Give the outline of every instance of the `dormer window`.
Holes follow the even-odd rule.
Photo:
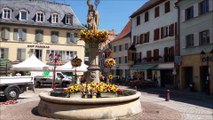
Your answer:
[[[57,13],[53,13],[55,14],[52,14],[52,23],[58,23],[59,21],[59,15]]]
[[[37,12],[36,17],[36,21],[39,22],[43,22],[44,20],[44,13],[42,12]]]
[[[28,17],[26,16],[28,16],[27,11],[23,10],[22,9],[19,13],[19,20],[24,20],[22,21],[27,20]]]
[[[72,24],[73,22],[73,15],[69,14],[66,14],[65,19],[65,24]]]
[[[11,19],[12,17],[12,10],[8,8],[4,8],[3,11],[2,19]]]

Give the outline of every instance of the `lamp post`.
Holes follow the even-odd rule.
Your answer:
[[[205,84],[205,88],[206,94],[208,94],[209,96],[210,92],[210,88],[209,90],[210,86],[210,75],[211,71],[210,68],[209,61],[213,61],[213,48],[210,53],[210,55],[207,54],[202,50],[200,54],[201,56],[201,62],[206,62],[207,68],[208,73],[207,74]]]
[[[55,79],[56,79],[55,76],[56,68],[56,64],[60,61],[61,55],[57,53],[51,53],[49,56],[50,60],[54,63],[53,76],[52,89],[54,90],[56,88]]]

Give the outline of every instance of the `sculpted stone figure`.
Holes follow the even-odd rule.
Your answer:
[[[99,26],[99,14],[96,8],[95,10],[94,7],[92,3],[91,4],[90,0],[87,0],[87,4],[89,9],[88,10],[87,20],[88,28],[89,29],[97,30]]]

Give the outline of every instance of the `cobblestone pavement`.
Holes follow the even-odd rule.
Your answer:
[[[192,101],[192,104],[187,103],[171,100],[169,102],[165,101],[165,98],[162,98],[155,94],[149,94],[144,92],[140,92],[142,93],[141,100],[143,102],[147,102],[164,106],[172,109],[178,111],[183,114],[183,116],[184,120],[213,120],[213,110],[211,106],[212,106],[213,102],[210,104],[209,103],[209,107],[204,107],[196,105],[195,106]],[[202,102],[205,104],[205,99],[204,101],[199,101],[202,104]],[[183,98],[178,98],[181,99],[185,99]],[[198,102],[198,101],[194,101],[194,102]]]
[[[150,94],[145,92],[141,92],[142,94],[141,98],[143,112],[140,114],[127,118],[120,118],[123,119],[133,120],[131,119],[140,120],[213,120],[213,112],[211,108],[203,107],[195,105],[177,101],[171,100],[167,103],[164,98],[162,98],[155,94]],[[36,89],[35,93],[34,93],[30,91],[26,92],[20,96],[20,99],[18,99],[18,104],[9,105],[3,106],[1,106],[0,115],[0,120],[51,120],[53,119],[39,116],[37,112],[37,107],[39,100],[38,93],[42,92],[43,91],[48,91],[52,89],[50,89],[44,88],[46,89]]]

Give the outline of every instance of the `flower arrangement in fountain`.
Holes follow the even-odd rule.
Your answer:
[[[100,43],[104,42],[108,40],[108,32],[104,30],[103,31],[95,30],[81,30],[80,35],[80,40],[82,40],[86,42],[86,43],[97,42],[95,43]]]
[[[88,83],[78,84],[70,85],[65,91],[68,95],[68,96],[73,93],[82,92],[82,96],[83,95],[86,93],[91,94],[93,97],[93,95],[97,95],[97,93],[101,93],[108,92],[119,93],[123,91],[119,89],[118,86],[117,86],[113,84],[109,84],[102,82],[99,83],[95,82],[90,82],[92,83]]]

